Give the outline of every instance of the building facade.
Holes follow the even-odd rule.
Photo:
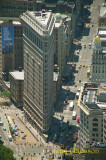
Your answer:
[[[18,107],[23,107],[23,98],[24,84],[24,71],[13,71],[15,72],[10,72],[10,86],[11,98],[14,104]]]
[[[25,115],[26,117],[33,126],[34,127],[42,134],[43,133],[47,133],[49,129],[51,122],[53,114],[53,84],[54,56],[54,39],[53,30],[55,22],[55,19],[51,11],[47,12],[46,13],[44,9],[40,12],[27,12],[22,15],[21,18],[23,22],[24,26],[24,33],[23,37],[24,41],[24,78],[25,76],[24,85],[24,107]]]
[[[35,11],[36,9],[36,0],[7,0],[9,1],[5,0],[0,0],[0,17],[18,17],[23,13],[28,10],[31,11]]]
[[[98,19],[98,34],[100,37],[101,43],[103,47],[106,47],[106,3],[103,3],[100,8],[100,11]]]
[[[104,127],[103,134],[103,142],[106,142],[106,112],[103,112],[103,129]]]
[[[0,21],[0,31],[1,29],[0,36],[0,41],[1,45],[0,54],[0,79],[2,80],[8,81],[9,70],[10,71],[15,69],[16,70],[20,69],[19,68],[19,67],[23,68],[23,29],[22,25],[20,21],[15,21],[7,19],[9,20],[5,21]]]
[[[81,91],[82,92],[80,98],[79,98],[80,116],[80,147],[82,148],[86,147],[86,143],[89,142],[103,142],[103,132],[104,128],[103,123],[103,112],[106,111],[106,99],[105,101],[104,96],[106,96],[106,88],[104,84],[101,84],[98,88],[98,85],[90,83],[86,83],[88,84],[85,84]]]
[[[106,27],[106,3],[103,3],[100,8],[100,12],[98,22],[98,26],[103,28]]]
[[[59,13],[58,12],[55,16],[56,18],[54,30],[55,40],[55,47],[54,60],[54,64],[57,64],[61,72],[63,71],[65,63],[66,63],[66,50],[67,52],[66,47],[66,42],[67,38],[66,35],[65,26],[62,19],[62,15]]]
[[[98,83],[98,84],[102,83],[106,83],[106,51],[105,49],[103,50],[101,43],[100,37],[98,36],[96,36],[94,41],[94,45],[92,57],[92,62],[91,66],[92,64],[91,75],[91,82]]]

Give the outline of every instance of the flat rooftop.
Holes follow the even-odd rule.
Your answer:
[[[87,84],[85,84],[82,96],[81,98],[84,104],[90,109],[98,110],[99,109],[106,110],[106,102],[104,102],[104,97],[106,94],[106,84],[100,84],[99,86],[95,84],[91,84],[93,83],[89,84],[87,87]],[[99,98],[98,100],[98,96],[99,96],[103,97],[101,99]]]
[[[106,18],[106,3],[102,4],[102,7],[100,8],[100,12],[99,17]]]
[[[39,26],[44,29],[47,29],[48,26],[50,21],[51,16],[51,12],[47,12],[43,11],[45,12],[40,11],[38,12],[32,11],[28,11],[27,13],[32,20],[38,23]]]
[[[24,80],[24,71],[19,72],[21,71],[13,71],[15,72],[10,72],[10,74],[14,79],[19,80]]]

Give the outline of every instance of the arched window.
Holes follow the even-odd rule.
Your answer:
[[[98,121],[98,119],[96,118],[94,118],[93,121]]]

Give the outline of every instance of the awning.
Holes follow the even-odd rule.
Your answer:
[[[18,132],[13,132],[16,134],[18,134]]]
[[[21,134],[25,134],[27,133],[23,133]]]
[[[18,128],[13,128],[15,130]]]
[[[22,137],[26,137],[26,135],[22,135]]]
[[[13,124],[16,126],[17,126],[17,124]]]

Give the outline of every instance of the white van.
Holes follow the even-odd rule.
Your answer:
[[[73,102],[70,102],[69,105],[69,110],[72,111],[74,107],[74,106]]]
[[[72,119],[75,120],[76,120],[76,115],[77,117],[76,111],[73,111],[72,115]]]
[[[81,90],[81,88],[78,88],[77,92],[80,92]]]
[[[78,99],[80,94],[80,92],[77,92],[76,95],[77,100]]]

